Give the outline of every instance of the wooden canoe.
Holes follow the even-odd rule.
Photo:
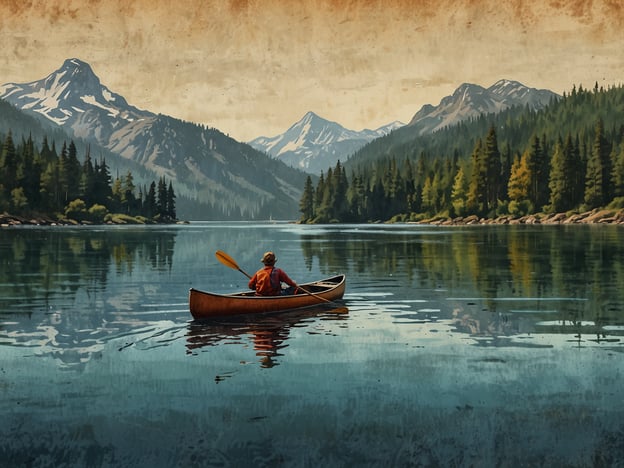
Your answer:
[[[233,315],[262,313],[297,309],[324,304],[328,301],[334,301],[343,298],[346,286],[345,274],[332,277],[309,283],[300,284],[300,287],[313,294],[308,294],[300,289],[295,295],[273,296],[256,296],[254,291],[225,294],[210,293],[191,288],[189,292],[189,306],[192,316],[196,319]]]

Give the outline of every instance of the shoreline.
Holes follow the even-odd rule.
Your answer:
[[[571,213],[535,214],[518,217],[507,215],[494,218],[483,218],[476,215],[451,218],[434,217],[418,221],[407,221],[405,224],[444,226],[493,225],[518,225],[522,224],[533,225],[537,224],[550,225],[591,224],[601,224],[624,225],[624,209],[596,209],[581,213]],[[0,228],[9,228],[15,226],[72,226],[105,225],[124,225],[187,224],[187,221],[158,222],[154,221],[145,223],[137,222],[132,222],[126,219],[122,222],[109,222],[98,224],[89,222],[72,220],[59,220],[40,215],[31,217],[25,217],[1,213],[0,218]]]
[[[43,215],[38,215],[31,217],[26,217],[9,214],[5,212],[0,214],[0,228],[7,228],[19,226],[62,226],[117,225],[134,225],[179,224],[186,224],[186,222],[177,220],[169,222],[162,222],[152,221],[143,223],[141,222],[133,222],[125,218],[123,222],[116,222],[94,223],[86,221],[79,221],[66,219],[62,220],[55,219],[51,217]]]
[[[533,225],[538,224],[551,225],[584,224],[607,224],[624,225],[624,209],[613,210],[611,209],[595,209],[587,212],[570,214],[564,213],[542,214],[535,214],[516,217],[509,215],[502,216],[495,218],[482,218],[476,215],[464,217],[450,218],[432,218],[420,221],[413,221],[407,223],[411,224],[420,224],[446,226],[487,225],[513,225],[526,224]]]

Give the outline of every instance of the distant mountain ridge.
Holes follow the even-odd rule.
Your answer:
[[[403,123],[396,121],[375,130],[366,129],[361,131],[350,130],[337,123],[322,118],[313,112],[307,112],[303,118],[289,128],[285,133],[272,137],[259,137],[249,142],[251,146],[272,156],[291,166],[313,173],[317,174],[336,164],[339,159],[344,160],[367,143],[404,125]]]
[[[78,59],[66,59],[60,68],[43,79],[24,84],[10,83],[0,86],[0,97],[29,114],[62,127],[68,134],[94,143],[129,160],[136,162],[158,176],[163,175],[173,182],[176,192],[204,206],[204,213],[217,213],[222,217],[237,219],[292,219],[298,217],[298,201],[307,175],[269,157],[246,144],[238,142],[215,129],[142,110],[128,104],[126,100],[103,85],[88,64]],[[193,219],[201,219],[202,209],[193,208],[201,213]],[[184,215],[184,208],[179,206],[178,213]]]
[[[285,133],[272,137],[259,137],[249,142],[251,146],[272,156],[292,166],[317,174],[335,165],[338,160],[346,161],[349,157],[374,140],[404,127],[403,131],[410,129],[417,135],[429,134],[446,127],[455,125],[467,119],[484,114],[497,113],[514,106],[528,106],[533,109],[540,109],[546,106],[557,94],[549,90],[530,88],[516,81],[502,79],[488,88],[475,84],[465,83],[459,86],[452,95],[443,98],[437,106],[426,104],[415,114],[407,125],[397,121],[391,123],[376,130],[367,129],[360,131],[349,130],[337,123],[322,118],[312,112],[308,112],[302,119],[293,125]]]
[[[508,80],[499,80],[487,89],[479,85],[466,83],[459,86],[453,94],[442,99],[438,106],[424,105],[413,117],[407,125],[420,135],[431,133],[446,127],[454,125],[472,117],[476,117],[482,114],[498,113],[513,106],[528,106],[533,109],[543,109],[553,98],[560,97],[556,93],[543,89],[530,88],[516,81]]]

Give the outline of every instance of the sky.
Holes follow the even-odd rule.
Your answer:
[[[563,93],[581,85],[585,87],[621,85],[624,80],[624,3],[618,0],[389,0],[367,1],[323,0],[0,0],[0,84],[29,82],[41,79],[61,67],[66,58],[78,58],[88,63],[104,85],[138,108],[214,127],[240,141],[281,134],[310,111],[352,130],[375,129],[397,120],[407,123],[424,104],[436,105],[464,82],[488,87],[501,79],[517,80],[527,86]]]

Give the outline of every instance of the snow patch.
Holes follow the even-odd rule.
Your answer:
[[[119,114],[119,110],[112,107],[106,106],[98,102],[94,95],[86,95],[81,97],[82,101],[95,107],[101,108],[109,113],[108,115],[112,117],[117,117]]]

